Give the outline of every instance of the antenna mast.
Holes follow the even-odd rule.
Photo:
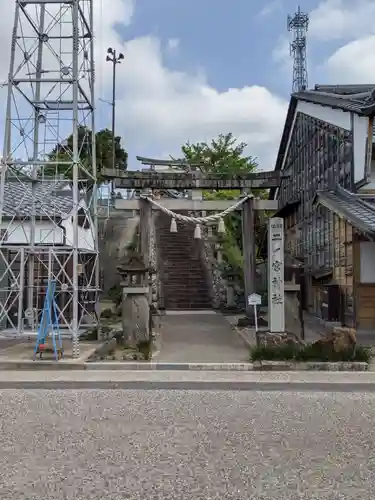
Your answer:
[[[308,83],[307,67],[306,48],[306,38],[309,22],[309,15],[301,12],[300,5],[297,11],[293,16],[288,16],[287,21],[288,31],[293,33],[293,40],[290,45],[290,53],[293,57],[293,80],[292,91],[295,92],[306,90]]]

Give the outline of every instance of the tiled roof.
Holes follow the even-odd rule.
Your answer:
[[[366,114],[368,107],[374,104],[374,93],[375,85],[360,85],[356,86],[352,85],[329,85],[331,86],[316,85],[314,89],[295,93],[293,96],[298,100],[302,100],[354,112],[361,114]]]
[[[371,115],[375,114],[375,84],[364,84],[362,85],[316,85],[314,89],[298,92],[291,95],[290,101],[276,162],[275,170],[280,170],[282,165],[290,134],[292,130],[294,116],[298,101],[304,101],[350,112],[354,112],[360,115]],[[276,191],[276,188],[271,188],[269,197],[272,199]]]
[[[364,200],[359,196],[344,189],[338,186],[335,190],[318,191],[316,195],[315,202],[324,206],[349,222],[354,227],[360,230],[375,239],[375,205],[369,202]]]
[[[365,103],[359,100],[352,99],[349,97],[340,95],[336,95],[328,93],[324,93],[319,91],[304,91],[293,94],[296,99],[304,101],[311,102],[315,104],[319,104],[348,111],[352,111],[357,113],[362,114],[362,109]]]
[[[63,191],[63,186],[60,181],[55,182],[51,181],[43,181],[36,184],[35,201],[35,213],[36,217],[64,218],[71,213],[73,206],[72,191]],[[32,196],[32,187],[30,182],[9,181],[5,183],[3,217],[12,217],[16,214],[19,217],[27,217],[31,215],[33,197]]]

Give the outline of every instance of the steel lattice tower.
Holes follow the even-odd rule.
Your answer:
[[[52,279],[57,281],[57,301],[60,328],[71,336],[73,343],[73,357],[79,356],[79,334],[82,323],[96,325],[99,284],[96,161],[95,149],[93,0],[15,0],[15,13],[11,47],[4,143],[0,183],[0,330],[24,334],[37,329],[48,280]]]
[[[309,22],[309,15],[301,12],[300,8],[299,6],[297,12],[292,16],[288,16],[287,24],[288,26],[288,31],[293,32],[293,40],[290,45],[290,51],[293,58],[293,83],[292,88],[293,92],[298,92],[306,89],[308,84],[306,49],[306,38]]]

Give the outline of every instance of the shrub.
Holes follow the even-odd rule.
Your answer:
[[[112,311],[110,308],[107,308],[102,311],[101,312],[101,318],[105,318],[107,319],[112,317],[113,316],[113,312]]]
[[[152,354],[152,339],[148,340],[139,342],[137,346],[140,353],[143,354],[145,360],[147,361],[151,360]]]
[[[250,359],[252,362],[264,360],[271,361],[285,361],[306,362],[310,361],[321,362],[347,362],[351,361],[364,362],[370,362],[372,355],[371,349],[363,346],[357,346],[353,349],[348,349],[337,352],[331,349],[324,349],[321,344],[314,343],[303,346],[285,344],[276,346],[257,346],[252,348],[250,352]]]
[[[118,284],[116,285],[115,285],[108,290],[108,295],[110,299],[114,302],[116,306],[119,306],[121,304],[122,300],[122,287]]]
[[[99,328],[95,327],[84,333],[81,337],[82,340],[89,341],[97,341],[98,339],[98,329]]]

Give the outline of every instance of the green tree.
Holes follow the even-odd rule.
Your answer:
[[[247,144],[243,142],[238,143],[232,133],[226,134],[219,134],[218,138],[211,141],[211,143],[203,142],[192,144],[189,142],[182,146],[182,151],[185,159],[192,164],[199,164],[199,167],[202,172],[209,172],[235,174],[254,172],[258,166],[255,158],[251,156],[245,156],[245,151]]]
[[[96,144],[96,156],[97,176],[98,184],[103,181],[101,173],[104,167],[112,168],[112,141],[113,135],[111,130],[107,129],[102,129],[95,134]],[[80,157],[80,161],[83,168],[80,172],[79,179],[89,179],[92,172],[92,134],[90,129],[81,125],[78,129],[78,146]],[[49,156],[49,159],[64,162],[72,160],[71,152],[73,148],[73,136],[71,135],[62,143],[57,144]],[[126,170],[128,155],[126,151],[121,144],[121,137],[115,136],[115,149],[116,167]],[[57,163],[56,167],[49,167],[48,171],[44,173],[47,176],[54,176],[59,174],[63,174],[68,178],[72,179],[72,169],[64,165]],[[89,173],[87,175],[83,169]]]
[[[240,174],[252,173],[256,171],[258,166],[256,158],[252,156],[247,156],[245,152],[247,144],[243,142],[238,142],[231,132],[227,134],[221,134],[209,143],[203,142],[192,144],[188,142],[182,146],[183,158],[190,164],[196,165],[202,173],[223,173],[235,175]],[[233,274],[243,283],[242,227],[241,214],[236,212],[226,218],[226,233],[221,238],[224,260],[224,273],[229,273]],[[222,190],[220,191],[205,191],[203,195],[205,199],[237,199],[240,194],[240,190]],[[258,247],[265,233],[259,230],[256,238]],[[257,197],[265,197],[267,192],[258,192]]]

